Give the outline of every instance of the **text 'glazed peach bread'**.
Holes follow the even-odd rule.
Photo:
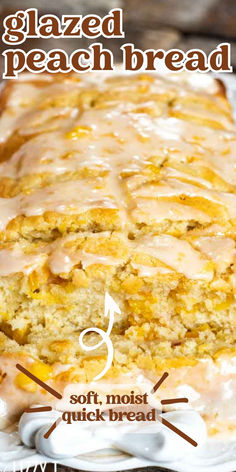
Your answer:
[[[79,335],[83,329],[93,327],[107,330],[108,320],[104,315],[105,292],[109,293],[119,306],[121,314],[116,314],[111,336],[114,348],[113,365],[102,381],[115,382],[141,378],[154,382],[163,371],[171,373],[163,388],[166,396],[180,396],[185,386],[190,405],[202,413],[208,421],[209,431],[216,432],[226,426],[230,429],[236,418],[236,405],[230,402],[236,392],[236,312],[235,301],[236,279],[235,263],[236,215],[236,132],[232,119],[232,112],[221,83],[207,75],[183,74],[158,75],[90,74],[84,75],[22,75],[18,81],[5,84],[1,93],[0,148],[0,395],[6,404],[3,424],[30,403],[50,401],[38,386],[17,371],[15,364],[19,362],[42,379],[62,390],[68,384],[90,382],[104,367],[108,355],[105,343],[97,351],[84,352],[79,343]],[[100,339],[90,332],[85,342],[92,345]],[[225,402],[226,386],[231,411],[226,413]]]

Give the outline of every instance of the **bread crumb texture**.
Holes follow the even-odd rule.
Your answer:
[[[233,353],[235,349],[236,329],[235,291],[236,285],[235,257],[236,201],[236,137],[230,105],[216,81],[208,78],[205,87],[190,79],[191,75],[110,75],[90,73],[82,77],[77,75],[34,76],[24,75],[16,82],[6,83],[1,94],[0,141],[0,350],[3,355],[29,355],[35,362],[34,373],[46,381],[52,376],[51,364],[70,364],[70,370],[59,375],[73,381],[92,378],[94,373],[102,371],[107,355],[105,344],[95,351],[84,352],[79,345],[79,334],[84,328],[95,327],[106,329],[108,321],[104,316],[104,297],[107,290],[119,305],[122,314],[116,314],[111,337],[114,347],[114,360],[108,376],[114,377],[133,368],[155,371],[194,365],[202,358],[217,359],[221,352]],[[17,386],[31,393],[36,386],[20,373],[15,380]],[[98,341],[95,332],[86,336],[86,343],[92,345]]]

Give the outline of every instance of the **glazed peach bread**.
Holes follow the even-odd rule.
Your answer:
[[[85,75],[22,75],[18,81],[5,84],[1,94],[0,145],[0,395],[6,406],[1,417],[5,420],[22,411],[27,403],[52,401],[37,385],[16,369],[15,365],[18,361],[40,378],[62,390],[69,384],[88,383],[104,368],[107,356],[106,344],[88,353],[79,345],[79,334],[86,328],[96,327],[107,330],[108,320],[104,315],[105,292],[110,293],[122,312],[116,314],[111,336],[114,348],[113,364],[103,380],[107,382],[129,381],[136,382],[140,375],[149,382],[155,381],[164,370],[171,374],[163,387],[165,395],[177,396],[184,392],[192,406],[204,415],[212,432],[231,427],[236,417],[236,408],[229,400],[236,392],[236,316],[235,299],[236,277],[235,266],[236,212],[236,136],[231,109],[222,84],[207,75],[113,75],[92,73]],[[99,335],[91,333],[86,336],[86,344],[98,343]],[[226,393],[231,408],[227,415],[223,406]]]

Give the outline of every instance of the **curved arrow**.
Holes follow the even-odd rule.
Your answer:
[[[109,321],[107,331],[103,331],[102,329],[95,327],[86,329],[81,332],[79,338],[79,342],[82,348],[86,351],[91,351],[98,348],[105,342],[107,346],[108,353],[106,365],[105,366],[101,373],[96,376],[93,380],[98,380],[104,376],[111,366],[113,359],[113,355],[114,351],[112,342],[109,336],[110,336],[113,327],[114,321],[114,314],[116,313],[121,314],[120,308],[113,299],[107,291],[105,294],[105,303],[104,316],[107,317],[109,313]],[[95,332],[100,335],[102,339],[96,344],[92,346],[87,346],[83,341],[83,337],[89,332]]]

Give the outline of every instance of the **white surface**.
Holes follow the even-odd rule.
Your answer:
[[[63,465],[86,471],[102,471],[100,472],[123,470],[149,466],[158,466],[171,469],[180,472],[231,472],[236,469],[236,442],[217,442],[213,440],[209,440],[203,445],[195,449],[192,447],[193,453],[185,451],[184,457],[181,452],[181,458],[170,461],[164,459],[152,461],[145,459],[131,457],[124,453],[111,449],[102,449],[97,452],[87,453],[76,457],[56,460],[49,459],[46,455],[38,454],[35,450],[21,445],[19,436],[15,433],[0,433],[0,470],[9,471],[22,469],[42,463],[51,462],[56,462]],[[173,443],[169,443],[168,447],[171,447],[171,456],[176,449],[177,444],[173,438]],[[98,446],[101,444],[99,440]]]
[[[24,413],[21,418],[19,425],[19,432],[21,440],[27,446],[35,447],[42,454],[57,460],[74,457],[80,454],[89,453],[106,448],[115,449],[130,454],[135,457],[150,460],[156,463],[161,463],[168,462],[170,456],[176,460],[182,460],[187,455],[195,454],[197,449],[158,421],[152,423],[128,422],[118,422],[114,423],[109,421],[103,423],[97,422],[75,422],[68,424],[63,421],[60,422],[49,438],[45,439],[44,435],[55,421],[61,414],[55,411],[48,412]],[[205,443],[207,437],[205,423],[201,417],[197,412],[190,410],[169,412],[162,415],[171,423],[197,442],[199,446]]]
[[[223,74],[216,76],[218,78],[222,80],[225,84],[227,88],[227,92],[228,98],[230,102],[233,107],[235,123],[236,123],[236,74],[233,74],[233,75],[229,73],[230,74]]]

